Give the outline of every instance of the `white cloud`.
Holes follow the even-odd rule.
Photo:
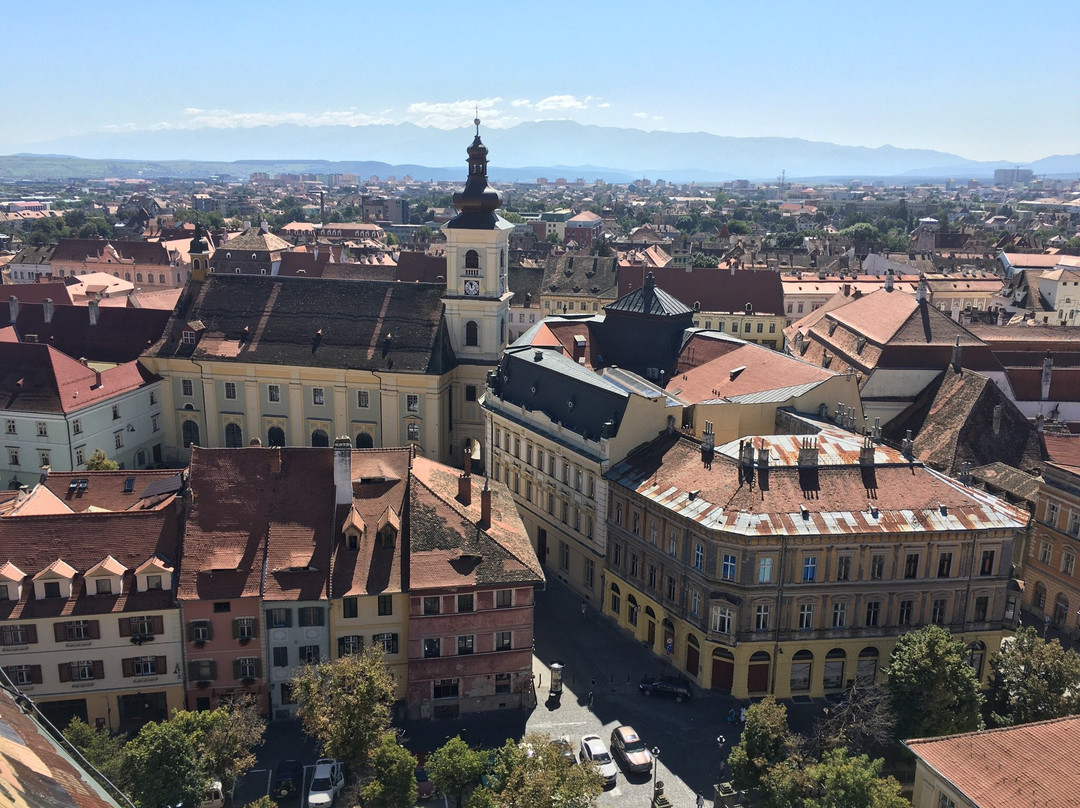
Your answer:
[[[523,99],[515,99],[511,101],[511,106],[516,107],[523,107],[531,106],[530,100],[522,98]]]
[[[653,115],[649,113],[645,112],[634,112],[634,117],[641,119],[658,121],[663,120],[663,116]]]
[[[549,96],[537,102],[535,106],[538,111],[542,112],[549,111],[575,109],[586,109],[594,102],[599,101],[597,97],[590,96],[580,99],[572,95],[565,94]]]
[[[502,97],[480,99],[472,99],[444,102],[418,102],[410,104],[406,110],[405,119],[417,125],[446,129],[452,129],[471,124],[473,117],[479,117],[484,125],[497,128],[510,126],[519,121],[515,118],[505,115],[499,108],[502,102]]]
[[[179,121],[163,121],[150,126],[152,130],[210,128],[234,129],[288,123],[304,126],[339,125],[358,125],[393,123],[386,110],[374,115],[352,108],[341,110],[329,110],[318,113],[298,112],[239,112],[223,109],[184,108],[184,118]]]

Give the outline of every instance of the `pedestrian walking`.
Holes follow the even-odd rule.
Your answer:
[[[582,618],[586,617],[587,606],[586,601],[582,600],[580,609]]]
[[[704,797],[698,794],[696,802],[696,808],[704,808]]]
[[[592,710],[594,698],[594,692],[590,690],[588,694],[588,708]]]
[[[739,718],[741,725],[746,723],[747,710],[745,706],[741,708]]]

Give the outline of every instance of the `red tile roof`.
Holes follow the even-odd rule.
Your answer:
[[[771,314],[780,315],[784,313],[783,289],[779,274],[773,271],[742,270],[718,268],[686,268],[670,266],[624,270],[619,271],[618,295],[622,297],[643,284],[642,273],[647,270],[653,273],[657,286],[687,306],[695,308],[700,304],[700,311],[743,313],[749,303],[755,314]]]
[[[684,356],[694,346],[695,360],[709,342],[726,348],[717,357],[686,371],[681,369],[673,376],[667,387],[670,393],[689,403],[725,398],[793,386],[825,381],[837,375],[831,371],[755,344],[734,344],[701,338],[689,340],[683,351]]]
[[[544,580],[544,574],[509,491],[500,483],[491,483],[491,521],[487,528],[480,527],[482,477],[471,477],[471,503],[467,506],[457,499],[460,470],[418,457],[413,460],[414,482],[410,507],[410,590],[418,590],[515,582],[538,582]]]
[[[110,511],[119,511],[159,509],[168,505],[175,497],[175,492],[157,495],[143,496],[149,485],[176,478],[180,471],[173,470],[50,472],[43,485],[75,512],[84,511],[92,507]],[[86,488],[72,489],[71,482],[87,480]],[[124,492],[129,479],[134,481],[130,491]]]
[[[329,449],[285,448],[206,449],[194,447],[191,454],[189,485],[192,493],[178,595],[181,600],[216,599],[262,596],[271,600],[313,600],[325,597],[334,527],[333,455]]]
[[[0,560],[12,563],[26,574],[21,600],[0,602],[0,619],[33,618],[166,608],[172,605],[172,591],[165,590],[140,593],[135,591],[133,571],[153,555],[161,556],[173,564],[179,556],[179,533],[177,516],[174,509],[117,513],[81,513],[61,515],[10,517],[0,520]],[[30,579],[60,560],[77,570],[71,598],[35,599]],[[105,596],[91,594],[84,596],[82,575],[111,555],[126,568],[122,594]]]
[[[1065,718],[1017,726],[943,737],[909,740],[904,743],[919,759],[952,785],[979,808],[1016,808],[1023,805],[1044,808],[1075,808],[1080,794],[1080,767],[1075,764],[1080,755],[1080,716]]]
[[[405,591],[404,540],[402,536],[390,547],[384,547],[374,540],[379,520],[388,508],[400,515],[406,511],[411,449],[407,448],[352,450],[352,505],[337,507],[337,524],[339,531],[351,512],[355,512],[354,521],[363,523],[364,532],[357,550],[350,550],[341,542],[336,542],[331,565],[330,592],[334,598],[350,595],[390,594]]]
[[[27,412],[73,413],[91,405],[139,388],[159,379],[134,361],[99,372],[100,376],[92,369],[49,346],[38,343],[14,343],[0,342],[0,406],[6,409]]]

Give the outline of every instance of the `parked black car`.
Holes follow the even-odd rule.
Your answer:
[[[302,790],[303,778],[303,767],[300,762],[293,760],[287,760],[278,764],[275,773],[272,790],[272,796],[277,797],[287,797]]]
[[[654,694],[672,697],[679,703],[692,698],[692,690],[686,682],[674,676],[645,676],[639,684],[639,691],[646,696],[650,696]]]

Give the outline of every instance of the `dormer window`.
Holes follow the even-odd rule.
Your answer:
[[[95,588],[95,594],[112,594],[112,581],[108,578],[99,578],[94,580]]]
[[[358,550],[359,546],[359,535],[354,533],[346,534],[346,548],[350,550]]]
[[[153,556],[135,570],[137,592],[158,591],[168,587],[164,586],[171,582],[172,568],[164,560],[157,556]]]
[[[127,568],[110,555],[108,557],[93,567],[85,573],[86,584],[85,589],[86,594],[106,595],[115,594],[120,594],[122,590],[123,575],[127,572]]]
[[[194,331],[184,330],[182,333],[182,344],[195,344],[195,335]]]
[[[40,599],[47,598],[67,598],[71,596],[72,581],[77,572],[73,567],[62,560],[58,559],[46,568],[34,576],[35,596]]]

